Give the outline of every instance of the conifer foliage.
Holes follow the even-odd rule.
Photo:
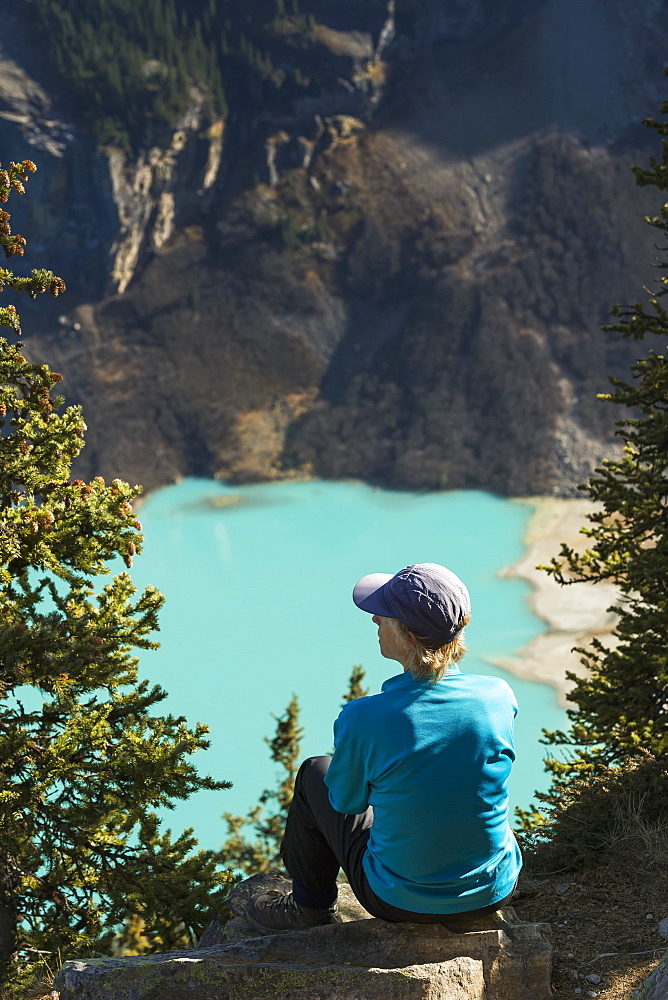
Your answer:
[[[62,376],[28,359],[14,336],[21,331],[15,306],[0,308],[0,323],[10,328],[10,339],[0,338],[0,968],[5,983],[27,968],[36,952],[58,952],[65,958],[92,946],[102,931],[136,915],[167,939],[175,926],[197,933],[221,903],[227,879],[212,852],[191,852],[196,843],[188,830],[175,839],[161,831],[153,809],[168,806],[199,788],[216,789],[227,785],[199,775],[187,758],[208,745],[203,724],[190,729],[183,718],[155,714],[166,692],[138,679],[136,649],[151,649],[162,597],[153,587],[138,595],[125,571],[95,588],[95,578],[108,572],[107,562],[119,555],[129,567],[143,540],[131,503],[140,490],[116,479],[110,485],[98,477],[90,483],[69,479],[71,463],[83,446],[85,424],[79,407],[66,408],[52,390]],[[27,279],[0,268],[0,286],[34,296],[48,289],[55,296],[66,289],[63,281],[48,271],[35,269]],[[34,163],[27,161],[0,170],[0,202],[22,189]],[[23,255],[25,238],[11,233],[8,212],[0,213],[0,239],[6,256]]]
[[[33,0],[32,23],[43,40],[45,58],[75,97],[77,107],[98,140],[136,151],[162,141],[191,105],[195,91],[209,116],[224,117],[243,106],[252,93],[261,93],[265,85],[276,90],[283,85],[286,71],[275,68],[269,50],[287,29],[288,36],[308,31],[309,21],[298,14],[298,1],[291,0],[287,10],[283,0],[252,0],[243,4],[233,0],[142,0]]]
[[[624,447],[621,459],[603,463],[583,489],[598,506],[583,531],[590,545],[581,555],[565,544],[548,569],[560,583],[608,580],[619,586],[617,648],[608,648],[598,640],[580,651],[589,674],[579,679],[569,675],[576,684],[568,699],[577,706],[569,711],[571,731],[546,734],[548,744],[575,748],[566,760],[554,758],[546,763],[553,777],[551,790],[537,796],[547,807],[546,819],[553,832],[567,829],[569,810],[578,824],[574,840],[581,844],[584,836],[583,819],[591,781],[609,789],[618,783],[654,781],[655,793],[644,786],[638,794],[642,808],[665,809],[665,778],[668,758],[668,359],[665,352],[668,339],[668,314],[661,300],[668,292],[668,246],[668,204],[663,204],[658,215],[646,220],[661,235],[655,263],[661,273],[647,304],[612,308],[616,323],[603,328],[640,341],[649,336],[659,339],[631,367],[629,381],[611,378],[612,390],[600,398],[624,409],[617,426]],[[668,122],[648,118],[644,123],[661,136],[662,158],[651,158],[648,169],[634,168],[637,183],[668,191]],[[523,814],[525,829],[536,831],[537,815]],[[667,102],[663,103],[662,115],[668,114]],[[599,813],[595,822],[606,825]],[[659,805],[659,785],[664,791]]]
[[[585,532],[592,542],[583,556],[564,546],[552,569],[560,582],[581,579],[614,581],[620,589],[618,634],[620,647],[609,651],[597,641],[584,655],[590,674],[577,682],[573,699],[577,703],[576,722],[584,728],[588,743],[604,743],[603,754],[613,760],[639,747],[660,754],[668,751],[668,572],[668,358],[665,353],[668,339],[668,315],[660,300],[668,291],[668,277],[664,274],[659,281],[660,287],[646,306],[638,302],[631,308],[615,306],[612,313],[619,321],[605,328],[640,341],[648,334],[659,338],[659,344],[631,366],[631,382],[611,378],[613,390],[600,398],[625,408],[626,414],[617,425],[625,447],[621,459],[604,463],[585,488],[589,497],[601,505]],[[638,183],[668,190],[668,139],[662,139],[662,161],[652,160],[649,169],[635,169]],[[668,234],[668,205],[664,204],[659,215],[647,221],[667,238]],[[650,119],[646,123],[662,136],[668,136],[668,123]],[[668,258],[657,261],[659,269],[668,269]],[[668,102],[664,103],[663,112],[668,114]]]
[[[263,790],[258,805],[252,809],[246,817],[226,813],[222,816],[228,826],[228,838],[221,849],[223,856],[248,875],[281,867],[281,845],[289,808],[293,798],[295,780],[300,761],[303,730],[300,724],[300,708],[297,696],[293,694],[284,714],[276,719],[276,729],[273,738],[264,738],[270,749],[271,759],[279,765],[281,769],[276,788]],[[369,689],[363,686],[365,671],[361,665],[353,665],[348,684],[348,688],[343,697],[343,706],[349,702],[368,695]],[[252,840],[248,836],[248,831],[252,831]]]
[[[258,805],[252,808],[247,817],[224,813],[223,818],[228,824],[228,838],[222,848],[222,854],[247,875],[268,871],[281,865],[280,849],[288,810],[293,798],[295,777],[298,769],[303,731],[299,721],[300,709],[297,696],[293,694],[284,714],[276,719],[276,729],[273,738],[264,738],[270,749],[270,757],[282,769],[275,789],[265,789],[260,796]],[[252,830],[253,837],[249,840],[245,829]]]
[[[192,99],[192,89],[197,88],[207,97],[210,113],[220,115],[227,112],[216,42],[220,35],[212,21],[216,5],[212,2],[173,0],[148,0],[140,4],[132,0],[90,0],[85,5],[73,0],[35,0],[35,23],[44,40],[46,57],[76,95],[78,105],[100,141],[135,147],[141,141],[155,142],[163,129],[172,127]]]
[[[360,698],[365,697],[369,694],[369,689],[363,686],[363,682],[365,675],[365,670],[361,664],[355,664],[352,668],[348,689],[344,695],[343,707],[349,702]]]

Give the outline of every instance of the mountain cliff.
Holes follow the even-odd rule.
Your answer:
[[[22,308],[28,351],[63,369],[68,400],[83,402],[90,431],[78,474],[118,475],[152,488],[191,473],[248,481],[297,474],[356,478],[400,488],[477,487],[505,494],[569,494],[614,446],[609,416],[596,400],[610,373],[623,373],[636,349],[599,330],[613,301],[634,301],[651,278],[652,232],[642,218],[657,209],[651,194],[635,187],[629,168],[653,151],[639,119],[659,109],[666,10],[661,0],[419,0],[310,0],[286,14],[284,4],[247,0],[255,34],[238,34],[245,61],[222,70],[225,104],[213,102],[205,80],[193,80],[173,117],[123,139],[99,130],[80,90],[46,57],[35,21],[35,3],[0,0],[0,146],[3,160],[32,157],[40,169],[12,220],[29,239],[26,266],[52,266],[69,284],[66,300]],[[160,60],[146,60],[147,87],[160,79]]]

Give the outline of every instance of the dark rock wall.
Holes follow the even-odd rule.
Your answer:
[[[28,350],[64,371],[67,399],[84,403],[89,433],[78,474],[119,475],[152,488],[186,474],[222,475],[246,480],[307,472],[411,488],[480,487],[508,494],[569,493],[611,449],[614,414],[596,400],[610,372],[622,374],[639,349],[599,330],[614,301],[635,301],[652,275],[653,233],[641,219],[657,208],[656,192],[636,188],[629,167],[657,151],[639,121],[660,108],[666,9],[658,0],[592,0],[587,5],[570,0],[420,0],[311,3],[317,27],[309,46],[280,48],[284,58],[316,75],[302,90],[253,95],[227,122],[209,122],[196,101],[165,148],[145,151],[135,162],[112,150],[96,150],[52,81],[42,77],[29,32],[6,0],[0,0],[0,14],[8,18],[0,55],[0,139],[3,159],[32,157],[39,165],[27,199],[13,199],[15,228],[29,237],[28,267],[49,265],[69,283],[66,299],[22,307]]]

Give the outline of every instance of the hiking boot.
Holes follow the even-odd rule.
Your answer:
[[[262,933],[275,933],[302,929],[322,925],[341,922],[341,918],[338,916],[336,904],[326,909],[311,909],[302,906],[295,901],[292,892],[284,893],[276,891],[269,891],[252,896],[247,903],[245,914],[250,923]]]

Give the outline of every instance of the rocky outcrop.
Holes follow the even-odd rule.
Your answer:
[[[632,1000],[664,1000],[668,994],[668,955],[659,964],[639,988],[632,994]]]
[[[27,265],[48,263],[69,283],[56,312],[41,301],[22,310],[30,354],[64,370],[67,399],[85,404],[89,435],[78,474],[119,475],[152,488],[189,473],[248,480],[286,475],[353,477],[405,488],[480,487],[506,494],[569,494],[613,448],[613,412],[595,400],[609,373],[622,374],[638,348],[599,331],[613,301],[634,301],[652,277],[653,234],[642,217],[657,210],[655,192],[635,188],[628,166],[654,152],[637,121],[658,108],[661,87],[660,2],[608,0],[583,6],[571,0],[419,2],[411,0],[314,1],[309,30],[286,17],[271,44],[286,80],[273,96],[251,95],[235,119],[210,121],[197,94],[170,140],[133,158],[116,150],[98,150],[40,76],[17,9],[0,0],[6,26],[0,81],[0,139],[15,159],[30,155],[39,162],[30,197],[16,206],[16,229],[30,238]]]
[[[54,984],[62,1000],[155,1000],[168,994],[171,1000],[238,1000],[242,997],[267,1000],[414,1000],[447,997],[452,1000],[549,1000],[551,952],[547,925],[525,925],[518,923],[511,909],[501,911],[486,927],[458,936],[437,925],[391,924],[372,918],[351,920],[344,923],[277,935],[247,938],[231,943],[138,958],[81,960],[65,963]]]
[[[143,255],[157,252],[167,245],[175,230],[177,207],[182,215],[188,210],[188,198],[181,189],[185,181],[191,192],[196,191],[198,212],[206,211],[211,201],[210,195],[222,163],[224,122],[220,120],[209,123],[203,112],[203,95],[193,91],[191,107],[178,124],[166,149],[155,147],[135,159],[117,148],[105,149],[113,200],[118,212],[117,234],[110,247],[111,263],[111,280],[114,290],[122,295],[133,278]],[[199,169],[193,168],[195,161],[200,164]]]
[[[124,149],[112,147],[97,148],[85,131],[72,120],[72,109],[64,110],[49,91],[16,61],[15,54],[34,70],[35,59],[28,28],[12,7],[0,2],[0,17],[7,28],[0,43],[0,133],[3,145],[15,160],[30,157],[39,160],[39,174],[27,200],[12,205],[13,218],[28,233],[38,234],[30,242],[32,252],[45,253],[57,248],[50,265],[68,275],[71,310],[79,299],[93,301],[112,293],[122,294],[146,259],[167,245],[180,221],[209,210],[213,186],[222,169],[224,121],[209,119],[204,111],[205,96],[193,88],[189,106],[164,146],[153,146],[135,155]],[[47,322],[53,317],[47,308]]]

